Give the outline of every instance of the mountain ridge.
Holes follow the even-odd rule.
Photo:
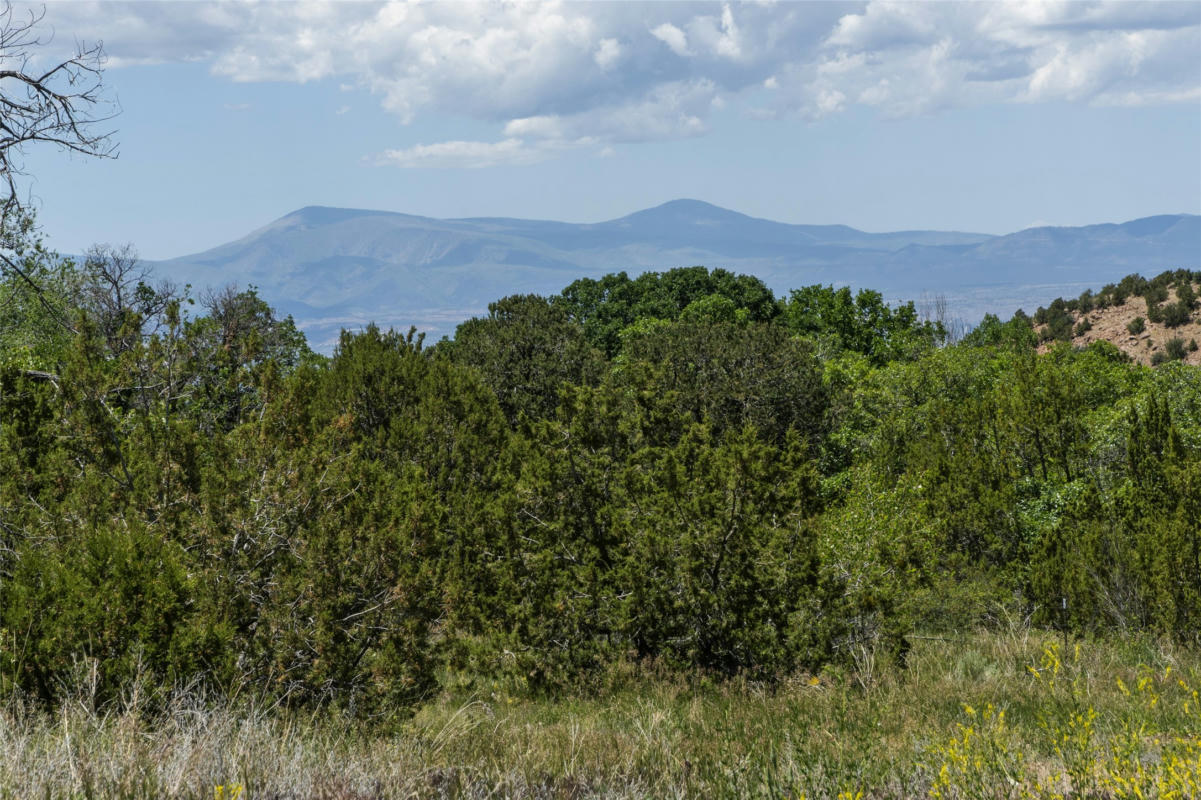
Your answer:
[[[870,233],[845,225],[802,225],[757,218],[698,200],[680,199],[599,223],[577,223],[498,217],[435,218],[393,211],[305,205],[226,244],[154,264],[164,276],[198,285],[253,284],[283,312],[292,314],[318,347],[331,347],[339,329],[374,322],[386,326],[416,325],[435,334],[453,333],[454,323],[485,310],[488,303],[512,293],[554,294],[576,279],[625,270],[632,273],[700,264],[757,275],[778,293],[818,282],[878,289],[894,300],[935,292],[954,298],[965,319],[1036,301],[1135,271],[1151,273],[1170,268],[1201,266],[1201,215],[1156,215],[1123,222],[1076,227],[1043,226],[1003,235],[927,230]]]

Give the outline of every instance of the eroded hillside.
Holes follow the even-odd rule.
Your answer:
[[[1066,341],[1079,348],[1101,340],[1110,342],[1138,363],[1155,365],[1176,359],[1194,365],[1201,365],[1201,300],[1201,274],[1184,270],[1163,273],[1150,281],[1134,274],[1115,284],[1110,284],[1095,294],[1090,290],[1071,300],[1057,299],[1047,308],[1040,308],[1033,318],[1041,350],[1045,352],[1058,341]]]

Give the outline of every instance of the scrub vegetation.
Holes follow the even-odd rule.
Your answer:
[[[1201,289],[1201,273],[1187,270],[1168,270],[1149,280],[1137,274],[1129,275],[1118,283],[1107,284],[1099,291],[1086,290],[1079,297],[1070,299],[1058,298],[1045,308],[1039,308],[1033,318],[1043,353],[1060,341],[1080,347],[1102,340],[1112,343],[1133,360],[1145,364],[1158,365],[1174,359],[1201,366],[1201,355],[1197,355],[1196,340],[1201,334],[1201,316],[1198,312],[1198,293]]]
[[[432,347],[416,332],[348,331],[330,358],[311,352],[298,328],[250,289],[202,294],[154,282],[129,249],[98,248],[77,264],[45,251],[29,223],[6,227],[6,248],[20,263],[0,283],[0,796],[458,796],[972,796],[1185,797],[1195,793],[1198,771],[1198,624],[1201,612],[1201,371],[1177,359],[1150,369],[1103,341],[1042,351],[1031,318],[990,319],[953,344],[941,323],[871,292],[810,285],[777,298],[756,278],[698,267],[576,281],[555,297],[509,296]]]
[[[432,347],[417,332],[345,331],[331,358],[311,352],[298,328],[250,288],[202,293],[154,281],[129,248],[98,247],[74,262],[44,248],[18,186],[26,149],[47,142],[79,155],[112,156],[99,45],[32,72],[44,39],[38,12],[23,17],[1,4],[0,169],[0,798],[352,799],[430,797],[1189,798],[1201,795],[1201,385],[1196,272],[1136,276],[1006,322],[990,316],[964,338],[875,292],[809,285],[777,298],[758,278],[698,267],[576,281],[554,297],[509,296]]]

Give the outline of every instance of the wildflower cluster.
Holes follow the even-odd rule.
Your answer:
[[[1005,720],[1005,711],[988,704],[980,711],[965,703],[963,710],[968,719],[968,723],[957,723],[958,733],[948,742],[934,747],[931,752],[940,762],[930,790],[930,795],[937,800],[962,797],[992,797],[999,798],[1020,797],[1019,790],[1025,780],[1025,760]]]
[[[1040,708],[1036,722],[1044,735],[1042,752],[1051,756],[1042,761],[1022,750],[1020,741],[1005,721],[1005,712],[988,705],[981,711],[964,704],[965,721],[958,723],[955,736],[928,749],[931,798],[1020,798],[1024,800],[1059,800],[1082,797],[1182,800],[1201,796],[1201,698],[1194,682],[1173,674],[1171,666],[1158,670],[1142,666],[1133,690],[1119,677],[1116,685],[1128,704],[1102,717],[1089,699],[1088,684],[1079,668],[1079,646],[1065,665],[1059,646],[1051,642],[1045,646],[1038,666],[1027,667]]]

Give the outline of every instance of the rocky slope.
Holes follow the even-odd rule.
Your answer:
[[[1068,340],[1074,346],[1082,347],[1101,340],[1110,342],[1137,362],[1144,364],[1162,363],[1173,358],[1168,343],[1175,339],[1182,343],[1185,363],[1201,366],[1201,311],[1194,307],[1187,323],[1171,327],[1162,320],[1154,322],[1150,318],[1163,314],[1163,309],[1179,301],[1180,282],[1169,287],[1166,301],[1153,303],[1143,296],[1130,296],[1122,303],[1086,311],[1068,310],[1071,319],[1072,335]],[[1034,326],[1041,337],[1047,337],[1050,331],[1050,324],[1044,323]],[[1048,337],[1040,346],[1041,351],[1046,351],[1056,343]],[[1193,282],[1194,295],[1201,295],[1201,283]],[[1153,312],[1152,305],[1159,306],[1159,315]]]

